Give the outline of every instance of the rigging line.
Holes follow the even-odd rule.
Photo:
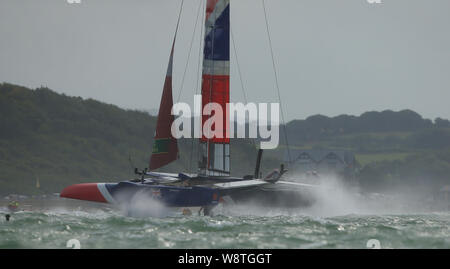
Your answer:
[[[185,76],[186,78],[186,73],[188,68],[189,60],[191,55],[193,44],[194,38],[195,40],[195,35],[199,18],[199,13],[201,9],[202,3],[202,1],[200,1],[197,12],[196,19],[194,27],[194,29],[191,40],[188,55],[186,62],[182,79],[179,93],[177,99],[177,103],[179,102],[184,86]]]
[[[248,104],[248,101],[244,85],[243,80],[243,78],[239,62],[238,57],[233,31],[231,26],[230,25],[231,38],[233,45],[235,58],[237,66],[237,68],[240,80],[241,88],[242,90],[245,103]],[[252,139],[250,139],[252,145],[256,147],[256,144],[254,140]]]
[[[184,4],[184,0],[182,0],[179,13],[176,29],[175,34],[174,42],[172,46],[172,52],[173,52],[175,44],[175,42],[177,35],[179,27],[179,25],[181,17]],[[178,103],[181,94],[182,88],[183,83],[184,85],[184,75],[183,77],[183,81],[181,87],[181,88],[177,101]],[[180,152],[178,152],[178,158],[180,158]],[[185,168],[185,165],[183,161],[182,163]],[[186,73],[186,70],[185,71]]]
[[[288,154],[289,161],[288,165],[290,164],[291,160],[291,155],[289,147],[287,131],[287,125],[284,118],[283,105],[282,107],[281,97],[278,79],[277,71],[276,67],[274,54],[273,51],[272,42],[269,29],[269,24],[267,16],[265,1],[266,0],[262,0],[262,2],[265,18],[266,28],[269,41],[270,49],[271,53],[272,63],[274,71],[276,85],[278,96],[278,97],[280,104],[280,110],[281,114],[282,122],[284,126],[284,132]]]
[[[181,17],[183,7],[184,3],[184,0],[182,0],[180,7],[178,18],[176,28],[174,41],[175,43],[175,41],[179,27],[179,25]]]
[[[237,66],[239,76],[240,80],[241,87],[243,94],[244,100],[247,104],[248,103],[243,81],[242,76],[242,75],[238,59],[237,50],[236,48],[234,36],[231,26],[230,27],[231,37],[233,45],[235,58]]]
[[[205,15],[206,13],[204,4],[205,2],[204,0],[200,0],[201,5],[200,10],[204,11],[201,16],[201,22],[203,22],[200,27],[199,48],[198,54],[197,71],[197,78],[195,86],[195,95],[197,95],[200,87],[199,83],[200,79],[200,73],[202,66],[202,61],[201,63],[202,55],[202,45],[203,39],[204,23]],[[191,149],[189,163],[189,170],[192,174],[192,165],[194,150],[194,144],[195,136],[191,140]],[[199,158],[199,152],[197,152],[197,158]],[[196,116],[194,111],[194,121]],[[195,134],[195,130],[194,133]]]

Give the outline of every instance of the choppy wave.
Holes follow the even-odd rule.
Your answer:
[[[26,211],[14,213],[8,223],[3,216],[7,210],[0,210],[2,217],[0,221],[0,248],[66,248],[67,240],[78,239],[82,248],[366,248],[368,239],[377,239],[383,248],[450,248],[450,213],[433,213],[385,215],[374,215],[352,214],[340,216],[326,217],[270,211],[265,214],[251,214],[251,211],[238,214],[223,214],[212,217],[172,215],[164,218],[153,217],[141,218],[126,217],[118,210],[76,210],[53,209],[41,212]]]

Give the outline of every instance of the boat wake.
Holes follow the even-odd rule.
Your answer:
[[[121,213],[126,216],[130,217],[139,218],[155,217],[160,218],[169,217],[172,213],[172,211],[162,203],[156,199],[150,196],[145,192],[138,192],[130,199],[125,203],[122,203],[118,206]],[[122,195],[128,198],[128,194],[122,193],[124,194],[118,193],[118,198]],[[126,199],[120,199],[124,201]]]
[[[311,203],[306,206],[302,206],[291,208],[281,208],[261,206],[259,201],[251,201],[239,204],[227,203],[218,207],[215,211],[216,214],[239,216],[261,216],[265,217],[282,216],[301,216],[324,217],[332,217],[352,215],[376,215],[399,214],[407,214],[412,212],[427,211],[425,207],[420,207],[416,195],[403,192],[389,195],[378,193],[366,193],[362,192],[356,187],[352,187],[337,176],[329,175],[327,176],[321,176],[320,181],[316,188],[305,190],[299,189],[297,195],[307,198]],[[294,182],[295,174],[290,180]]]

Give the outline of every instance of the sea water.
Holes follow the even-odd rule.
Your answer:
[[[207,248],[268,248],[272,249],[283,248],[366,248],[370,247],[391,248],[450,248],[450,212],[412,212],[402,213],[364,212],[331,214],[314,210],[281,210],[256,208],[252,206],[240,206],[215,210],[215,216],[200,216],[195,212],[189,216],[175,212],[154,216],[129,216],[118,208],[100,207],[89,207],[89,203],[75,206],[62,205],[48,200],[46,206],[35,205],[31,207],[26,207],[27,202],[22,202],[23,211],[12,213],[10,221],[6,221],[4,215],[9,213],[6,206],[0,207],[0,248],[67,248],[71,241],[79,243],[76,247],[89,249],[112,248],[179,248],[184,249]]]

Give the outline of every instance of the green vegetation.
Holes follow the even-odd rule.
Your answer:
[[[411,156],[411,153],[405,153],[397,152],[399,153],[393,152],[395,153],[386,153],[360,154],[356,154],[356,158],[360,165],[364,167],[366,165],[373,163],[385,161],[393,161],[400,160],[400,161],[404,160],[409,156]]]
[[[117,181],[133,178],[133,167],[146,168],[151,152],[156,118],[144,112],[120,109],[116,106],[90,100],[58,94],[44,87],[32,90],[19,86],[5,83],[0,85],[0,194],[18,193],[25,194],[36,194],[58,192],[67,185],[82,182],[100,182]],[[403,184],[428,184],[434,186],[450,185],[450,122],[444,119],[426,120],[412,110],[399,111],[369,112],[357,117],[351,116],[325,117],[320,115],[290,122],[287,129],[291,148],[301,149],[323,148],[350,150],[354,152],[361,167],[359,179],[362,186],[369,190],[378,190],[383,186],[397,186]],[[242,176],[253,172],[257,150],[251,140],[232,139],[232,159],[231,168],[235,176]],[[192,148],[192,140],[184,139],[179,141],[180,159],[166,167],[161,171],[176,171],[195,172],[197,155],[195,142]],[[278,167],[286,147],[282,144],[277,150],[265,152],[263,162],[263,173]],[[36,189],[36,181],[39,177],[40,189]]]
[[[288,125],[288,133],[290,142],[293,148],[308,149],[339,149],[353,151],[360,166],[359,181],[364,190],[379,191],[404,186],[437,189],[450,183],[450,121],[438,118],[434,121],[423,119],[418,113],[408,110],[397,112],[390,111],[376,112],[367,112],[358,117],[344,115],[332,118],[319,115],[310,117],[305,120],[292,121]]]
[[[433,192],[438,190],[444,186],[450,184],[450,149],[445,150],[429,151],[424,151],[413,154],[402,159],[388,160],[382,160],[370,163],[364,166],[359,175],[361,187],[366,190],[377,191],[384,191],[395,190],[401,188],[406,188],[410,189],[419,188],[423,191],[428,191]]]

